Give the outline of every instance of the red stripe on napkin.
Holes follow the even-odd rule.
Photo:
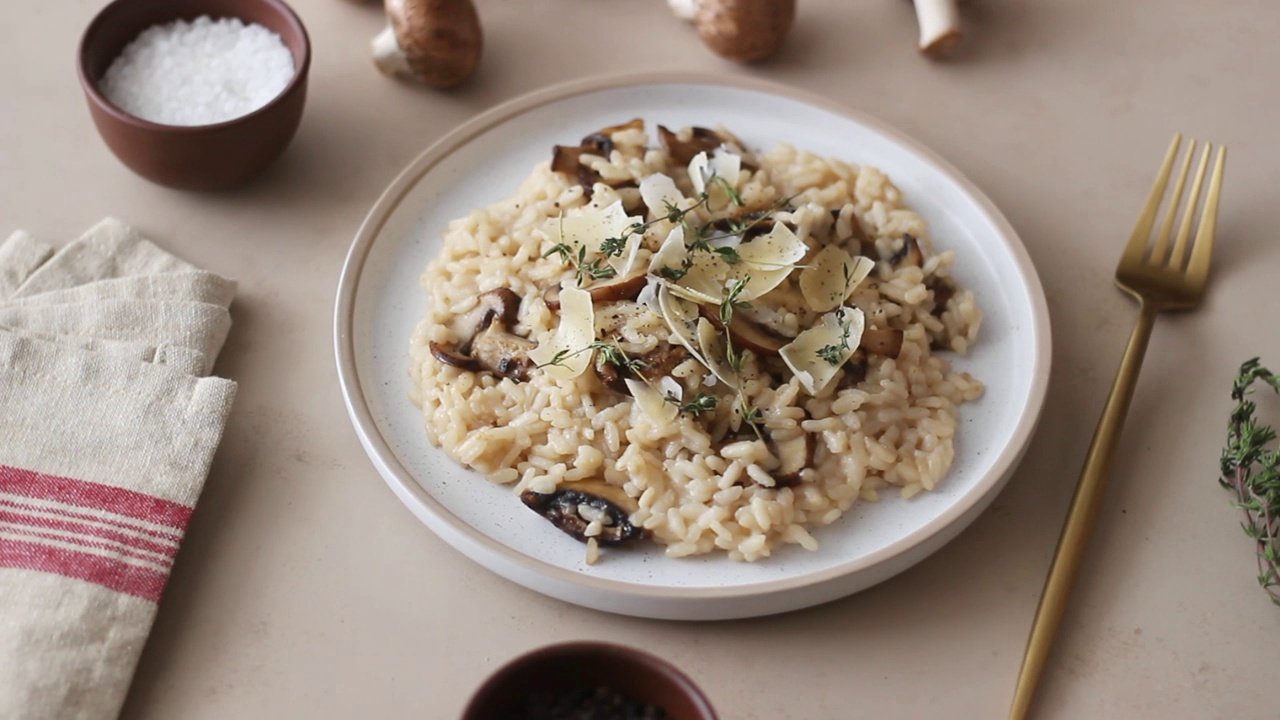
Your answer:
[[[38,506],[26,503],[16,502],[0,497],[0,510],[10,510],[43,513],[76,520],[89,521],[131,531],[159,539],[160,541],[177,543],[181,541],[181,536],[173,533],[157,531],[132,521],[125,522],[103,513],[93,514],[86,512],[75,512],[52,506]]]
[[[189,521],[192,511],[190,507],[127,489],[69,478],[60,477],[0,464],[0,491],[33,499],[53,501],[74,506],[98,509],[183,531]]]
[[[127,489],[0,465],[0,507],[0,568],[24,569],[56,574],[93,583],[153,602],[158,602],[168,576],[167,567],[171,564],[192,511],[191,507]]]
[[[0,505],[0,529],[7,524],[14,526],[24,526],[57,531],[80,537],[101,538],[127,547],[160,555],[170,560],[176,555],[178,545],[157,543],[145,538],[126,533],[117,532],[110,529],[87,524],[21,513],[7,512]]]
[[[115,591],[138,597],[151,602],[158,602],[168,577],[167,573],[129,563],[119,559],[33,542],[0,538],[0,567],[32,570],[56,574],[91,582]]]

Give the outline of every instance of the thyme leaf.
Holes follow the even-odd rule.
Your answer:
[[[677,404],[679,408],[679,412],[691,415],[695,417],[704,412],[711,412],[716,409],[718,402],[717,397],[700,392],[688,403],[680,403],[671,395],[667,395],[667,400]]]

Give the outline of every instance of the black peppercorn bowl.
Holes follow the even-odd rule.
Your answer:
[[[717,720],[717,715],[708,700],[690,678],[671,664],[646,652],[614,644],[584,641],[559,644],[535,650],[513,660],[490,676],[475,693],[462,715],[462,720],[511,720],[540,717],[565,717],[547,713],[558,707],[593,704],[622,709],[614,717],[661,718],[668,720]]]

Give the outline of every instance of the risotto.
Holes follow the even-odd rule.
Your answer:
[[[951,368],[947,354],[967,352],[982,320],[972,294],[951,278],[954,251],[935,252],[925,224],[878,169],[814,155],[785,144],[757,154],[724,129],[657,127],[654,145],[640,119],[553,149],[552,160],[535,167],[513,196],[449,223],[441,252],[421,276],[430,308],[411,339],[411,399],[422,408],[428,438],[459,463],[511,488],[522,502],[586,545],[593,563],[601,546],[657,541],[672,558],[724,551],[732,559],[754,561],[786,543],[818,549],[810,530],[836,522],[859,500],[873,501],[890,488],[909,498],[942,482],[953,460],[958,406],[982,395],[981,382]]]

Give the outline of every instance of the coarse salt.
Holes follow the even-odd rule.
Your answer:
[[[189,126],[213,124],[241,117],[266,105],[283,91],[295,74],[293,56],[277,34],[256,23],[246,24],[237,18],[212,19],[205,15],[190,22],[181,20],[148,28],[123,50],[104,75],[100,88],[110,101],[124,111],[142,119],[166,125]]]

